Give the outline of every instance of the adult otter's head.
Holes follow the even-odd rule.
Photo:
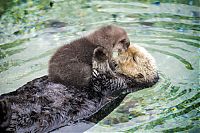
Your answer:
[[[128,48],[130,44],[130,42],[126,32],[124,29],[115,25],[108,25],[100,28],[95,31],[87,36],[88,40],[89,40],[95,44],[98,45],[102,46],[112,53],[112,51],[120,51],[118,52],[126,51]]]
[[[131,78],[129,79],[134,79],[135,83],[140,87],[141,86],[147,87],[151,86],[157,82],[159,77],[158,76],[157,69],[156,67],[154,58],[143,48],[139,46],[135,45],[131,45],[128,49],[127,51],[121,52],[117,58],[115,60],[117,63],[116,71],[119,73],[120,73],[129,77]]]

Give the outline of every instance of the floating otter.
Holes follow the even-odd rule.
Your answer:
[[[90,78],[91,80],[92,70],[92,65],[93,51],[99,47],[104,47],[107,51],[108,55],[108,62],[110,62],[112,56],[112,52],[117,50],[118,51],[123,51],[127,49],[129,47],[130,43],[129,39],[128,39],[126,31],[123,29],[114,25],[108,25],[102,27],[88,35],[72,42],[59,48],[49,61],[49,71],[48,69],[49,74],[48,74],[50,81],[52,81],[56,83],[61,83],[66,86],[71,85],[78,87],[89,86]],[[110,69],[109,65],[105,65],[109,68],[105,69],[110,73],[112,73],[111,69]],[[99,56],[99,53],[97,49],[96,52],[95,56]]]
[[[139,55],[141,49],[137,49],[137,47],[132,51],[140,51],[136,54],[125,54],[125,57],[136,58],[142,61],[137,65],[133,65],[134,69],[140,68],[140,70],[144,69],[146,71],[141,71],[144,79],[147,80],[138,80],[137,72],[135,73],[129,73],[128,69],[132,69],[132,67],[125,67],[128,60],[128,58],[122,58],[123,54],[119,55],[119,59],[115,59],[117,63],[121,63],[117,67],[116,71],[119,71],[114,79],[109,74],[100,72],[98,68],[94,68],[92,72],[92,77],[93,85],[88,87],[84,87],[84,89],[77,89],[72,86],[67,87],[59,83],[54,83],[48,80],[48,76],[44,76],[33,80],[29,82],[15,91],[0,96],[0,132],[49,132],[63,126],[68,125],[75,122],[83,120],[89,120],[93,121],[98,120],[98,112],[101,112],[101,119],[106,116],[102,114],[102,110],[103,111],[109,108],[108,112],[113,110],[108,105],[114,105],[111,101],[119,97],[121,101],[129,92],[137,91],[146,87],[150,87],[158,81],[158,76],[154,64],[151,60],[151,56],[147,55],[146,56],[146,52],[140,56]],[[123,74],[124,69],[119,69],[124,67],[126,68],[127,73]],[[127,53],[132,53],[130,48]],[[153,73],[153,75],[149,75],[146,73]],[[115,105],[119,104],[118,101]],[[95,59],[92,61],[96,61]]]

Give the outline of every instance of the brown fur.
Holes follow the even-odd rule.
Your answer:
[[[125,30],[119,27],[113,25],[109,25],[100,28],[87,36],[83,37],[72,42],[59,48],[55,54],[52,57],[49,62],[49,78],[51,81],[61,83],[67,86],[72,85],[77,87],[88,86],[92,74],[92,62],[94,58],[93,55],[98,56],[102,55],[100,54],[99,54],[98,50],[94,50],[97,49],[101,46],[106,49],[107,53],[106,57],[107,57],[108,62],[109,62],[112,56],[112,52],[117,50],[118,51],[126,51],[130,43],[126,33]],[[107,67],[106,71],[112,69],[108,68]],[[94,59],[101,59],[98,57]],[[109,64],[105,66],[109,67]]]

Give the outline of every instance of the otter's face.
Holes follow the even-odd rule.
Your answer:
[[[145,49],[136,45],[132,45],[134,46],[129,47],[127,51],[121,52],[117,58],[114,60],[117,62],[117,66],[116,71],[129,77],[136,79],[141,82],[152,82],[156,79],[158,78],[157,70],[156,67],[154,59]]]
[[[127,51],[120,52],[120,53],[117,59],[117,72],[122,73],[125,75],[129,76],[130,77],[136,77],[136,74],[137,76],[140,72],[141,73],[137,68],[139,67],[137,62],[136,59],[136,50],[131,48],[127,49]]]

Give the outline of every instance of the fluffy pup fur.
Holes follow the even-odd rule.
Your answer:
[[[92,72],[92,61],[94,58],[99,59],[101,55],[106,55],[108,62],[109,63],[111,59],[113,50],[114,51],[119,51],[121,52],[127,50],[130,44],[127,34],[125,30],[117,26],[113,25],[108,25],[100,28],[88,35],[72,42],[59,48],[52,57],[49,62],[49,70],[48,68],[49,74],[49,79],[54,82],[64,84],[62,85],[68,86],[70,85],[78,87],[88,86],[91,78]],[[111,69],[107,67],[105,71],[109,70],[111,74],[112,73]],[[102,51],[100,47],[101,47],[105,48],[106,52]],[[109,67],[108,63],[106,66]],[[97,58],[93,56],[98,56]]]

